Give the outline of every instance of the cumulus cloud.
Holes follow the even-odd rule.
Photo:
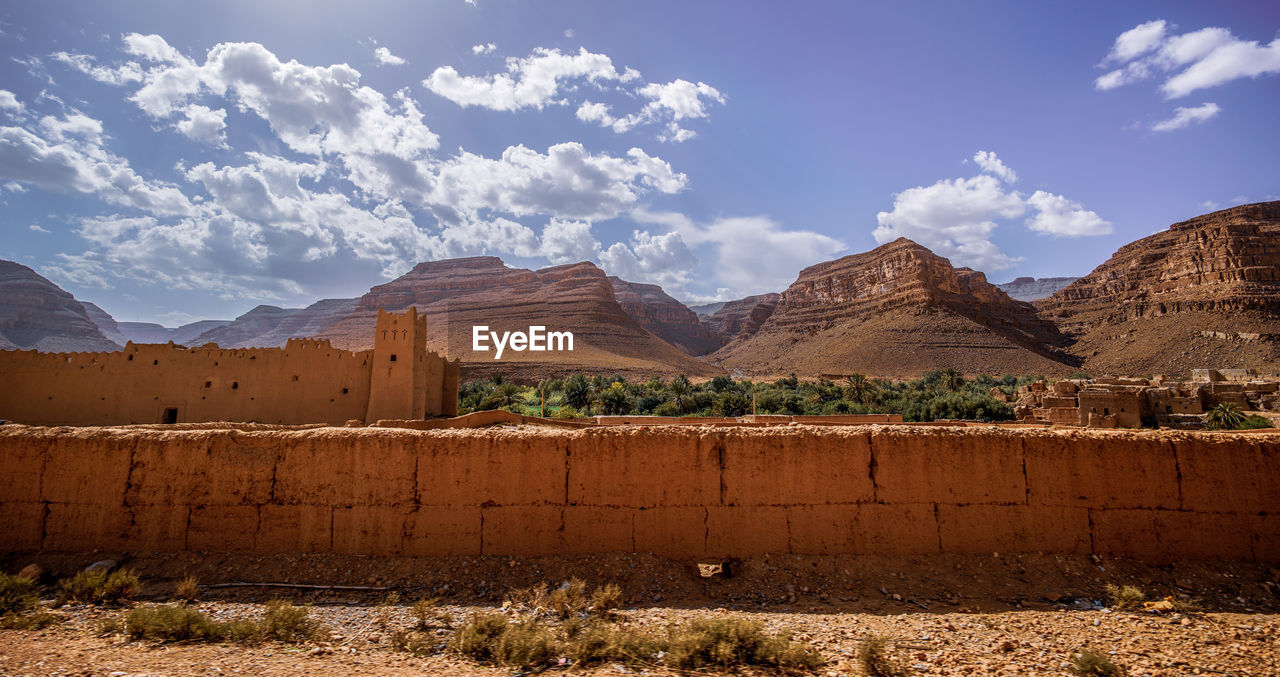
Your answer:
[[[993,175],[1008,183],[1015,183],[1018,179],[1017,174],[1003,163],[994,152],[984,151],[979,151],[974,155],[973,160],[983,171]]]
[[[1209,27],[1181,34],[1171,33],[1172,26],[1163,20],[1144,23],[1119,35],[1103,64],[1119,65],[1095,80],[1095,87],[1101,90],[1109,90],[1160,75],[1165,78],[1160,88],[1167,100],[1184,97],[1198,90],[1217,86],[1240,78],[1256,78],[1266,75],[1280,73],[1280,37],[1265,45],[1236,37],[1227,28]]]
[[[725,98],[718,90],[702,82],[694,83],[679,79],[668,83],[650,83],[636,90],[636,95],[649,100],[640,111],[620,117],[613,116],[608,105],[599,102],[585,101],[577,108],[576,117],[586,122],[593,122],[621,134],[641,124],[662,123],[662,130],[657,136],[660,141],[682,142],[695,137],[697,132],[681,127],[680,120],[709,118],[708,105],[712,103],[724,104]]]
[[[541,246],[539,253],[553,264],[559,265],[591,260],[600,249],[600,244],[592,234],[590,222],[552,219],[543,230]]]
[[[10,111],[19,114],[24,113],[25,107],[16,97],[13,93],[7,90],[0,89],[0,110]]]
[[[386,47],[379,47],[375,49],[375,59],[379,65],[402,65],[408,62],[403,58],[395,55]]]
[[[175,123],[175,128],[189,138],[204,144],[216,147],[226,147],[225,127],[226,111],[221,109],[216,110],[197,104],[191,104],[185,108],[183,112],[187,118]]]
[[[130,62],[118,67],[111,67],[99,65],[94,57],[88,55],[68,53],[62,50],[51,55],[53,59],[87,75],[100,82],[113,85],[120,86],[140,81],[143,75],[142,68],[136,63]]]
[[[497,47],[495,43],[475,44],[472,48],[473,53],[477,55],[486,55],[494,53],[496,51]]]
[[[1033,231],[1051,235],[1072,237],[1102,235],[1111,232],[1111,225],[1095,213],[1064,197],[1038,190],[1029,197],[1007,189],[1002,181],[1016,181],[1016,174],[993,153],[980,151],[973,159],[985,173],[967,178],[943,179],[929,186],[912,187],[894,196],[893,210],[877,214],[878,227],[872,232],[876,241],[883,244],[900,237],[906,237],[951,260],[952,264],[995,272],[1011,267],[1022,259],[1005,254],[991,239],[1000,221],[1021,217],[1030,210],[1034,214],[1024,223]]]
[[[648,230],[635,230],[629,242],[616,242],[599,254],[599,260],[603,269],[610,274],[626,280],[661,285],[669,294],[682,294],[686,285],[692,281],[698,260],[685,243],[680,232],[674,231],[653,236]]]
[[[42,227],[34,224],[29,226],[29,230],[36,232],[48,234],[52,232],[51,231]]]
[[[1195,107],[1179,107],[1175,109],[1173,117],[1153,124],[1151,128],[1153,131],[1160,132],[1170,131],[1183,128],[1193,124],[1202,123],[1217,115],[1221,109],[1216,103],[1209,102]]]
[[[564,54],[558,49],[537,48],[529,57],[507,59],[507,72],[482,76],[462,76],[451,66],[438,67],[422,84],[430,91],[462,106],[476,106],[497,110],[511,111],[526,108],[542,108],[548,105],[563,103],[559,98],[563,88],[578,80],[596,84],[613,81],[627,81],[638,77],[638,73],[629,69],[621,73],[616,70],[608,56],[589,52],[582,47],[577,54]]]

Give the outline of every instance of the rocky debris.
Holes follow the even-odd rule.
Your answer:
[[[1053,277],[1043,278],[1019,277],[1009,282],[995,285],[1015,300],[1029,302],[1048,297],[1077,280],[1079,277]]]
[[[399,279],[372,288],[345,318],[317,334],[318,338],[330,338],[337,347],[356,350],[371,348],[377,308],[397,313],[413,305],[427,315],[428,348],[462,359],[465,378],[485,376],[496,371],[523,381],[579,372],[631,375],[634,379],[655,375],[716,375],[721,370],[697,360],[646,331],[619,304],[605,272],[587,262],[533,270],[509,268],[497,257],[474,257],[421,263]],[[530,326],[545,326],[547,331],[568,331],[574,334],[574,351],[542,352],[505,352],[500,362],[493,359],[494,353],[473,351],[472,327],[486,325],[491,332],[528,331]]]
[[[841,376],[856,372],[895,377],[916,376],[927,370],[951,367],[966,373],[1038,373],[1067,375],[1073,368],[1070,357],[1061,351],[1068,342],[1051,323],[1037,316],[1033,305],[1014,300],[987,281],[982,273],[965,268],[953,268],[946,259],[907,239],[901,238],[870,251],[811,266],[778,299],[776,308],[753,336],[741,336],[713,355],[713,359],[731,369],[762,376],[785,374]]]
[[[155,323],[133,322],[119,322],[118,327],[128,340],[136,344],[162,344],[172,342],[178,345],[200,345],[205,342],[197,340],[201,334],[228,324],[229,320],[201,320],[173,328],[169,328]]]
[[[38,350],[45,352],[101,352],[119,350],[121,346],[107,338],[89,317],[84,308],[72,295],[26,266],[10,261],[0,261],[0,349]]]
[[[1240,206],[1197,217],[1124,246],[1090,274],[1036,304],[1042,316],[1078,340],[1071,351],[1083,358],[1085,371],[1137,374],[1184,374],[1197,367],[1255,367],[1280,364],[1280,201]]]
[[[723,303],[704,323],[711,329],[719,334],[725,343],[729,342],[739,337],[748,337],[754,335],[775,310],[780,294],[776,293],[761,294]]]
[[[699,319],[697,314],[666,293],[657,285],[628,282],[611,275],[609,279],[618,303],[642,328],[687,353],[695,356],[710,353],[724,344],[719,335],[704,325]]]
[[[288,309],[266,305],[259,305],[231,322],[204,332],[191,342],[196,345],[215,343],[224,348],[284,347],[290,338],[306,338],[339,321],[356,308],[359,299],[324,299],[304,308]]]

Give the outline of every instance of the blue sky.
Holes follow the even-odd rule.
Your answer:
[[[260,303],[299,307],[322,297],[355,296],[424,260],[489,253],[526,268],[588,259],[627,279],[657,283],[682,300],[699,302],[785,289],[802,267],[907,236],[999,282],[1018,276],[1083,275],[1124,244],[1207,210],[1280,197],[1280,4],[1255,2],[1008,3],[536,2],[442,0],[429,2],[10,3],[0,10],[0,198],[4,211],[0,257],[22,262],[121,319],[164,322],[233,317]]]

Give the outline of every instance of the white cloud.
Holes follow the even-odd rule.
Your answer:
[[[0,109],[11,111],[21,114],[25,111],[25,106],[19,101],[13,93],[7,90],[0,89]]]
[[[29,225],[29,230],[33,231],[47,234],[51,233],[51,231],[42,227],[38,225]]]
[[[98,65],[95,58],[89,55],[68,53],[63,50],[49,55],[54,59],[103,83],[120,86],[140,81],[144,75],[142,69],[138,64],[130,62],[115,68]]]
[[[495,110],[511,111],[526,108],[542,108],[548,105],[563,103],[558,98],[563,87],[568,87],[574,81],[593,83],[630,80],[639,74],[629,70],[619,73],[608,56],[589,52],[582,47],[576,55],[562,53],[559,49],[536,48],[528,58],[507,58],[507,72],[482,76],[462,76],[451,66],[438,67],[422,84],[429,90],[462,106],[478,106]]]
[[[657,116],[662,111],[668,112],[674,120],[689,118],[704,118],[708,116],[707,103],[711,102],[723,104],[726,100],[719,91],[703,82],[693,83],[680,79],[665,84],[651,83],[637,90],[640,95],[650,99],[645,108]]]
[[[564,37],[571,39],[576,35],[573,29],[569,28],[564,30],[563,33]]]
[[[592,235],[590,222],[552,219],[543,230],[540,254],[556,265],[573,263],[592,260],[600,250],[600,244]]]
[[[1201,89],[1210,88],[1241,78],[1257,78],[1264,75],[1280,73],[1280,38],[1276,38],[1266,45],[1237,38],[1227,28],[1209,27],[1182,34],[1170,34],[1167,22],[1160,20],[1144,23],[1120,35],[1103,63],[1124,64],[1095,79],[1095,86],[1102,91],[1144,80],[1158,74],[1167,76],[1160,88],[1167,99],[1181,98]]]
[[[475,44],[472,48],[473,53],[477,55],[486,55],[494,53],[496,51],[497,47],[495,43]]]
[[[1209,102],[1196,107],[1179,107],[1175,109],[1173,117],[1153,124],[1151,128],[1155,132],[1162,132],[1180,129],[1193,124],[1202,123],[1216,116],[1222,109],[1215,103]]]
[[[379,47],[375,49],[375,59],[379,65],[403,65],[408,62],[403,58],[395,55],[386,47]]]
[[[789,230],[765,216],[719,218],[707,224],[698,224],[681,214],[637,209],[630,214],[639,223],[663,227],[680,235],[682,243],[695,250],[701,247],[708,248],[715,263],[704,268],[710,271],[720,299],[731,298],[779,290],[792,283],[802,268],[829,259],[846,248],[845,243],[824,234],[802,230]],[[684,292],[685,298],[702,298],[688,292]],[[674,247],[674,242],[667,242],[668,248]]]
[[[647,231],[633,231],[630,243],[617,242],[599,254],[600,265],[610,274],[629,281],[657,284],[670,294],[683,294],[685,285],[689,284],[693,279],[698,260],[685,243],[680,232],[674,231],[653,236]]]
[[[980,150],[974,155],[973,160],[983,171],[993,175],[1008,183],[1015,183],[1018,179],[1017,174],[1003,163],[994,152],[982,151]]]
[[[27,189],[21,184],[16,181],[9,181],[3,184],[3,189],[8,192],[17,193],[22,193],[27,192]]]
[[[1077,237],[1106,235],[1113,232],[1112,224],[1104,220],[1092,211],[1084,209],[1082,205],[1059,195],[1037,190],[1027,200],[1027,204],[1037,212],[1034,216],[1027,220],[1026,224],[1031,230],[1055,236]]]
[[[980,151],[972,158],[985,173],[968,178],[943,179],[929,186],[914,187],[895,195],[893,210],[877,214],[878,227],[872,233],[876,241],[883,244],[900,237],[906,237],[949,259],[953,265],[967,266],[986,271],[996,271],[1009,268],[1022,259],[1005,254],[991,239],[999,221],[1017,218],[1034,209],[1035,214],[1025,222],[1030,230],[1050,235],[1074,237],[1099,235],[1111,233],[1111,225],[1095,213],[1064,197],[1039,190],[1027,198],[1017,191],[1007,190],[997,175],[1012,183],[1018,176],[992,152]]]
[[[220,109],[214,110],[198,104],[192,104],[183,109],[187,119],[178,121],[175,126],[178,130],[190,139],[215,147],[226,147],[225,127],[226,110]]]

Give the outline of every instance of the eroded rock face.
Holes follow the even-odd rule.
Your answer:
[[[165,327],[157,323],[135,322],[118,322],[118,328],[127,340],[137,344],[161,344],[172,342],[178,345],[199,345],[205,341],[197,341],[201,335],[212,330],[229,324],[231,320],[199,320],[175,328]]]
[[[1058,324],[1062,331],[1080,340],[1072,350],[1084,358],[1088,370],[1135,374],[1154,373],[1182,374],[1195,367],[1267,367],[1280,363],[1280,201],[1240,206],[1197,217],[1120,248],[1109,260],[1078,281],[1036,304],[1043,317]]]
[[[637,377],[655,374],[715,375],[722,371],[690,357],[642,328],[616,301],[611,283],[601,269],[589,263],[568,264],[536,270],[509,268],[497,257],[475,257],[422,263],[401,278],[372,288],[347,317],[318,333],[318,337],[331,339],[336,346],[351,349],[369,349],[378,307],[398,312],[412,305],[427,316],[429,349],[462,358],[465,378],[499,372],[525,380],[577,372],[620,373]],[[557,352],[505,351],[500,361],[494,361],[494,351],[473,351],[473,326],[487,326],[491,332],[524,331],[537,324],[551,331],[571,331],[574,335],[574,350]]]
[[[703,355],[718,349],[723,343],[718,334],[702,324],[696,313],[666,293],[657,285],[628,282],[611,275],[609,279],[618,303],[641,327],[690,355]]]
[[[87,316],[99,329],[107,339],[122,346],[127,342],[127,338],[120,330],[113,317],[94,303],[79,301]]]
[[[287,309],[266,305],[258,306],[227,324],[203,333],[191,342],[197,345],[211,342],[225,348],[270,347],[284,347],[290,338],[309,337],[342,319],[358,305],[358,299],[324,299],[304,308]]]
[[[728,368],[756,374],[842,375],[856,372],[884,376],[914,376],[930,369],[955,368],[968,373],[1057,373],[1071,370],[1061,350],[1067,341],[1052,324],[1038,317],[1032,305],[1014,300],[986,280],[982,273],[965,268],[953,268],[946,259],[903,237],[871,251],[811,266],[777,300],[776,308],[755,334],[740,337],[714,355]]]
[[[710,328],[719,334],[726,343],[740,336],[750,336],[755,334],[763,324],[773,313],[781,295],[776,292],[760,295],[750,296],[725,303],[704,322]]]
[[[45,352],[94,352],[118,350],[121,346],[107,339],[86,313],[85,309],[72,295],[26,266],[10,261],[0,261],[0,349],[33,349]]]
[[[1015,300],[1030,302],[1048,297],[1080,278],[1074,277],[1053,277],[1043,278],[1019,277],[1009,282],[995,285]]]

